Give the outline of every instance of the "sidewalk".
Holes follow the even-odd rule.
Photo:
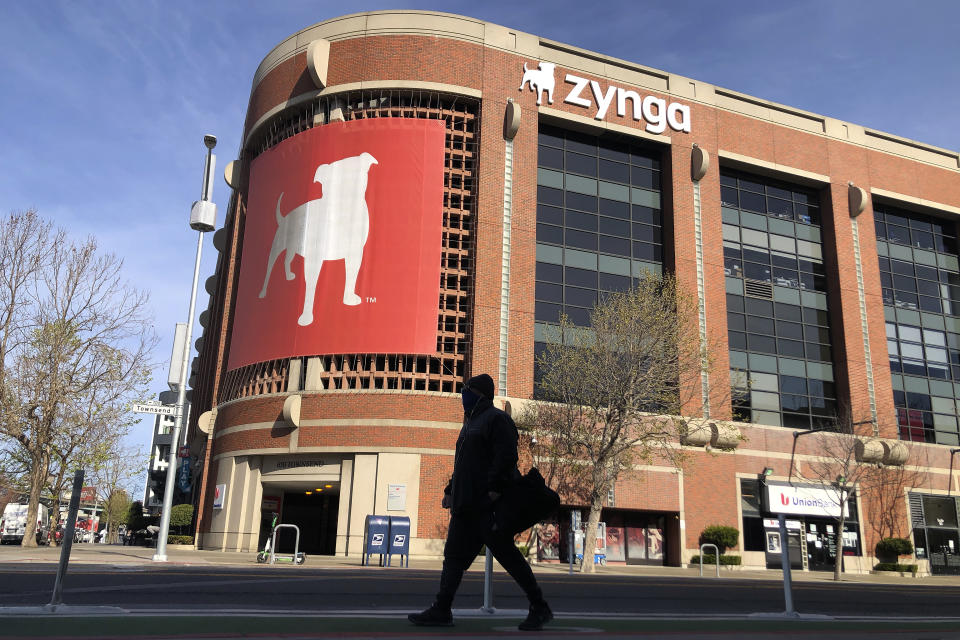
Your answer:
[[[164,564],[151,561],[156,549],[141,547],[81,543],[73,545],[70,562],[72,569],[114,567],[121,568],[169,566],[192,566],[257,567],[254,552],[226,552],[167,546],[168,562]],[[905,577],[895,574],[843,574],[841,581],[846,582],[916,586],[960,586],[960,576],[928,576],[919,578]],[[650,577],[699,578],[699,568],[625,565],[597,566],[597,575]],[[0,549],[0,563],[23,564],[25,569],[31,565],[54,565],[60,560],[60,547],[41,547],[28,549],[17,546],[2,545]],[[364,569],[359,557],[309,555],[304,569]],[[721,569],[720,579],[782,581],[781,572],[777,570],[759,570]],[[804,572],[795,570],[792,574],[794,582],[833,582],[833,574],[829,572]],[[418,570],[441,570],[442,560],[413,557],[410,562],[410,568]],[[539,574],[566,574],[570,570],[566,564],[533,564],[533,570]],[[716,568],[704,566],[704,579],[716,579]],[[471,566],[471,571],[483,571],[484,565],[482,556]],[[379,555],[371,558],[371,567],[377,568]],[[399,557],[393,560],[394,568],[399,568]],[[494,563],[495,571],[502,571],[498,563]]]

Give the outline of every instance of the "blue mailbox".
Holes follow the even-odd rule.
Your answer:
[[[365,523],[364,542],[362,561],[363,565],[369,565],[369,556],[373,554],[380,554],[380,564],[382,567],[384,555],[390,554],[390,525],[388,516],[367,515]]]
[[[390,516],[390,541],[387,562],[387,566],[389,566],[393,555],[400,555],[401,566],[404,566],[404,557],[406,560],[406,566],[409,567],[410,523],[410,518],[407,516]]]

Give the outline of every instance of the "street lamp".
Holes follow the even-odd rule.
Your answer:
[[[952,491],[953,477],[953,460],[956,453],[960,452],[960,448],[953,448],[949,450],[950,456],[950,467],[948,475],[948,496],[950,496]]]
[[[788,482],[792,485],[792,472],[794,465],[794,461],[796,446],[796,442],[799,437],[821,431],[818,429],[808,429],[810,430],[799,431],[795,431],[792,433],[793,439],[790,462],[788,477]]]
[[[201,199],[193,203],[190,218],[190,228],[199,231],[185,341],[183,350],[176,410],[167,470],[157,551],[153,557],[153,561],[162,562],[167,561],[166,548],[170,521],[178,455],[180,433],[186,414],[184,409],[190,349],[204,233],[215,229],[216,205],[211,200],[216,157],[212,152],[218,141],[214,135],[206,134],[203,139],[207,149]]]

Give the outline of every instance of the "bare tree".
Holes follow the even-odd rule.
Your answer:
[[[122,260],[99,251],[94,238],[76,244],[33,212],[14,213],[0,223],[0,265],[28,264],[29,268],[13,267],[12,273],[0,273],[0,364],[0,434],[27,466],[28,512],[24,546],[34,546],[37,508],[42,493],[47,486],[52,465],[60,467],[61,477],[71,462],[65,442],[89,440],[91,427],[112,427],[116,433],[122,432],[124,424],[97,422],[105,417],[120,415],[131,400],[144,396],[149,378],[149,355],[157,340],[146,314],[147,296],[121,279]]]
[[[561,461],[569,471],[580,471],[580,488],[590,509],[584,540],[595,541],[601,511],[621,471],[657,458],[679,467],[681,456],[679,438],[686,430],[683,411],[699,404],[702,374],[711,370],[714,350],[702,344],[698,328],[696,299],[687,294],[672,277],[645,274],[629,292],[605,294],[591,314],[591,328],[575,327],[566,317],[550,332],[548,345],[537,361],[541,371],[537,394],[546,402],[531,403],[520,422],[547,443],[556,467]],[[592,553],[586,548],[581,571],[593,572]]]
[[[886,478],[875,462],[870,462],[864,453],[880,445],[880,438],[871,434],[857,434],[858,426],[871,423],[867,420],[855,421],[850,408],[841,408],[834,421],[833,430],[817,434],[816,457],[803,465],[797,465],[797,476],[823,486],[827,491],[834,505],[838,508],[836,550],[834,579],[840,581],[843,563],[843,533],[848,515],[850,498],[859,490],[862,499],[865,492],[876,492],[876,481],[886,482]]]
[[[924,449],[915,448],[910,451],[910,456],[905,464],[891,466],[879,465],[869,468],[860,491],[864,502],[871,505],[870,527],[878,540],[894,537],[909,537],[910,531],[903,529],[909,521],[907,510],[906,492],[910,489],[923,486],[927,483],[929,462]]]
[[[113,448],[112,454],[99,464],[93,475],[93,483],[96,487],[98,495],[103,501],[103,518],[106,522],[108,542],[116,542],[118,527],[124,519],[130,504],[131,481],[146,468],[146,455],[141,451],[123,447],[119,444]]]

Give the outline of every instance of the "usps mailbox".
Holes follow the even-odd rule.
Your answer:
[[[390,525],[388,516],[367,515],[365,523],[364,546],[362,561],[363,565],[369,565],[369,556],[373,554],[380,554],[380,564],[382,567],[384,556],[389,554],[390,544]]]
[[[390,566],[393,555],[400,555],[401,566],[409,566],[410,523],[410,518],[406,516],[390,516],[390,525],[389,529],[390,537],[389,547],[387,561],[387,566]],[[404,565],[404,559],[406,559],[406,565]]]

